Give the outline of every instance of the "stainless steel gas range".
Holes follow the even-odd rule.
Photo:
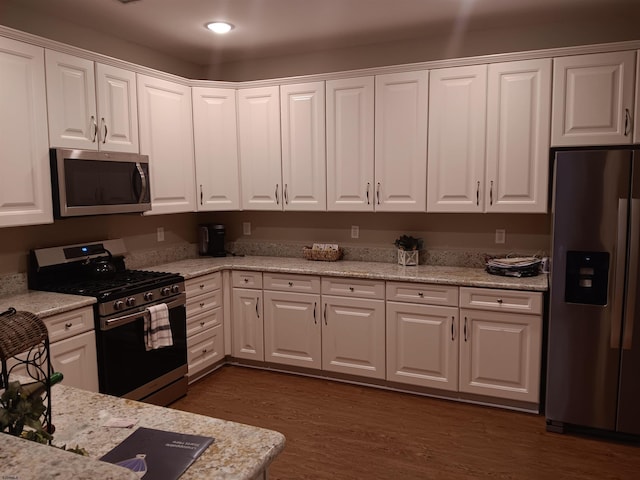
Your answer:
[[[184,279],[179,274],[127,269],[124,262],[126,249],[122,239],[102,241],[33,250],[30,254],[29,269],[29,289],[96,297],[97,301],[94,310],[100,392],[161,405],[166,405],[186,394],[187,386],[186,314]],[[150,309],[161,304],[166,304],[170,329],[171,345],[150,349],[147,345]]]

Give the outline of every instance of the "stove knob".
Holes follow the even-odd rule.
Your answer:
[[[180,289],[179,285],[173,285],[171,288],[171,292],[175,294],[180,293]]]
[[[122,300],[118,300],[114,302],[113,307],[115,310],[119,310],[123,309],[125,304],[124,303]]]
[[[136,302],[136,301],[135,297],[130,297],[126,299],[126,305],[129,307],[135,306]]]
[[[153,292],[147,292],[145,293],[144,293],[143,297],[145,301],[149,301],[153,300],[154,294],[153,296]]]
[[[162,296],[166,296],[170,294],[171,292],[171,291],[170,287],[163,287],[160,292]]]

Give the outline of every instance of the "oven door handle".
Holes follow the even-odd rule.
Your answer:
[[[148,314],[148,311],[145,307],[145,310],[139,311],[126,315],[108,319],[101,319],[101,331],[106,331],[132,322]],[[168,309],[170,309],[181,306],[186,305],[186,295],[182,293],[169,302],[165,302]],[[152,305],[156,305],[164,302],[157,302]]]

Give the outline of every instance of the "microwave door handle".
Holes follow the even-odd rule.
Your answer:
[[[636,307],[636,295],[638,287],[639,254],[640,242],[640,199],[631,199],[630,226],[629,267],[627,289],[628,294],[625,308],[623,333],[622,338],[622,348],[628,350],[632,348],[633,331]]]
[[[146,176],[144,171],[141,166],[141,165],[138,161],[136,164],[136,168],[139,176],[141,180],[141,186],[142,186],[140,194],[138,199],[138,203],[143,203],[145,196],[148,192],[148,184]]]

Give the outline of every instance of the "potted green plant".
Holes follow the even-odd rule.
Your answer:
[[[398,265],[411,266],[418,265],[419,261],[419,251],[423,245],[423,240],[420,238],[416,238],[411,236],[403,235],[396,239],[394,243],[397,248],[398,256]]]

